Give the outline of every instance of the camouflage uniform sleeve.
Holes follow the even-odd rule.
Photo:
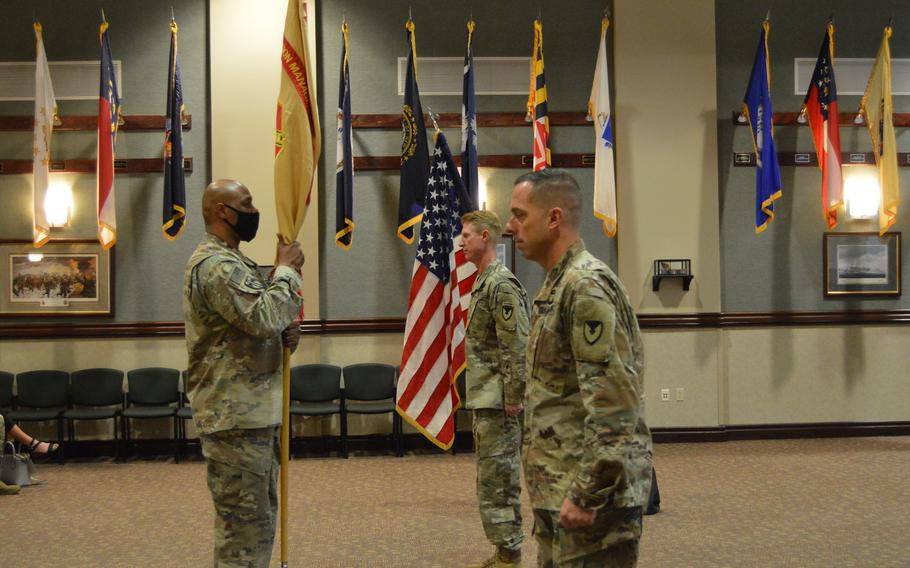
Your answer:
[[[622,333],[617,325],[615,307],[601,286],[592,279],[583,279],[575,285],[568,313],[571,333],[571,346],[575,360],[580,393],[585,412],[583,428],[584,450],[567,496],[575,504],[585,509],[598,509],[609,503],[612,495],[626,477],[626,441],[633,436],[639,413],[639,393],[633,375],[627,371],[617,347],[617,333]]]
[[[492,293],[493,305],[491,306],[499,349],[500,369],[502,374],[504,403],[508,405],[518,405],[522,403],[525,391],[525,382],[526,348],[529,331],[529,315],[521,295],[512,282],[508,281],[499,284]]]
[[[211,257],[197,267],[199,288],[207,304],[233,326],[250,335],[264,339],[274,337],[279,334],[297,317],[302,301],[298,293],[301,283],[301,277],[289,267],[281,266],[276,268],[272,281],[265,285],[241,262]]]

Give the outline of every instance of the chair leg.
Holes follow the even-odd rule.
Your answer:
[[[119,427],[120,417],[116,416],[113,417],[114,427],[114,435],[115,449],[114,456],[115,462],[120,461],[121,448],[119,431]]]
[[[172,415],[173,425],[173,446],[175,458],[175,463],[178,464],[180,463],[180,457],[179,452],[180,448],[179,444],[178,419],[175,414],[173,417]]]
[[[63,466],[64,463],[64,455],[62,442],[64,441],[64,420],[61,416],[57,420],[58,440],[61,445],[57,452],[58,456],[58,463]]]
[[[403,457],[403,422],[401,417],[396,411],[393,416],[393,426],[397,424],[397,431],[395,437],[396,457]],[[396,430],[394,427],[393,430]]]
[[[342,409],[340,416],[341,449],[341,453],[343,458],[348,459],[348,436],[347,413]]]
[[[458,414],[457,409],[453,416],[453,442],[451,448],[451,454],[454,456],[457,452],[457,444],[458,422]]]

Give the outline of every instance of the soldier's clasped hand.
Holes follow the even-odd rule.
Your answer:
[[[305,260],[298,241],[294,241],[288,244],[284,244],[282,237],[278,234],[277,255],[276,266],[285,265],[290,267],[299,272]]]

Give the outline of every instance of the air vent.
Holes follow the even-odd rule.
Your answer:
[[[57,100],[91,100],[99,98],[100,61],[65,61],[63,62],[49,62],[49,68],[55,94]],[[34,100],[35,87],[34,83],[35,73],[35,62],[0,62],[0,101],[11,101]],[[114,66],[120,96],[123,97],[123,84],[121,74],[121,60],[114,60]]]
[[[837,95],[863,95],[875,60],[871,58],[835,58],[834,65],[837,91]],[[892,58],[892,95],[910,95],[910,59]],[[794,65],[795,95],[804,96],[807,91],[817,59],[818,58],[794,58]],[[842,112],[857,110],[852,108],[840,108]]]
[[[530,58],[526,57],[474,57],[475,95],[528,95],[530,75]],[[463,57],[418,57],[417,65],[419,90],[422,95],[462,95],[463,85],[464,61]],[[401,56],[398,60],[398,94],[403,96],[406,76],[407,59]]]

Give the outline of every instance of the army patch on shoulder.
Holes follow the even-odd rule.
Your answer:
[[[589,345],[593,345],[602,336],[603,330],[603,323],[600,321],[589,320],[584,323],[584,335],[585,339]]]
[[[507,321],[511,319],[514,310],[512,304],[504,304],[501,309],[503,320]]]

